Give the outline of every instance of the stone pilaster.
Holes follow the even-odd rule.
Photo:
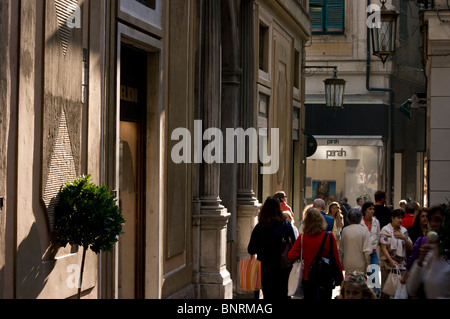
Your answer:
[[[255,72],[254,65],[254,12],[252,0],[243,0],[241,3],[241,53],[242,68],[241,91],[241,101],[239,117],[239,125],[245,130],[249,128],[255,127],[254,112]],[[245,163],[238,164],[237,216],[236,244],[237,246],[237,267],[239,267],[240,261],[249,258],[247,248],[252,231],[257,222],[257,216],[261,206],[258,201],[252,188],[253,181],[252,176],[253,165],[247,157]],[[238,284],[236,294],[246,294],[240,288]],[[238,276],[237,281],[240,282],[239,269],[237,272]]]
[[[222,204],[219,196],[220,188],[220,163],[213,162],[209,164],[205,160],[201,166],[200,188],[199,245],[199,272],[198,277],[200,298],[232,298],[232,283],[229,272],[226,268],[226,248],[227,224],[230,215]],[[209,128],[220,128],[221,88],[221,0],[205,0],[201,2],[202,8],[202,52],[201,61],[202,67],[201,82],[201,105],[204,131]]]
[[[200,289],[200,297],[204,299],[232,299],[232,281],[229,272],[226,267],[226,251],[227,225],[230,214],[224,208],[218,207],[201,207],[200,228],[200,273],[199,277]]]
[[[252,0],[243,0],[241,3],[241,54],[242,68],[241,91],[241,98],[239,110],[239,124],[244,130],[255,127],[254,111],[255,74],[254,57],[254,13]],[[252,163],[250,163],[247,151],[245,163],[238,164],[238,186],[237,197],[238,205],[254,205],[257,201],[255,194],[252,189]]]

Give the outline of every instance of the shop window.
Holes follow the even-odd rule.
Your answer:
[[[299,83],[300,63],[300,54],[298,50],[295,50],[294,63],[294,87],[297,89],[299,89]]]
[[[118,11],[118,18],[130,26],[134,26],[152,33],[162,38],[163,30],[163,0],[121,0],[117,2],[119,6]]]
[[[295,106],[293,108],[293,116],[292,114],[293,120],[293,130],[292,134],[293,136],[293,140],[299,140],[300,132],[300,108],[299,108]]]
[[[270,101],[270,96],[266,94],[260,92],[258,99],[258,129],[260,141],[259,142],[263,149],[259,150],[260,154],[268,154],[267,146],[268,144],[268,137],[267,133],[268,129],[268,124]],[[266,197],[271,195],[270,180],[270,175],[265,175],[260,173],[261,169],[264,165],[261,161],[258,161],[258,190],[257,195],[259,199],[262,203]]]
[[[345,15],[344,17],[345,5],[345,0],[310,0],[309,9],[311,17],[311,26],[313,34],[342,34],[344,31]]]
[[[155,10],[156,6],[156,0],[135,0],[138,2],[154,10]]]
[[[408,41],[408,7],[409,5],[408,0],[401,0],[400,3],[400,16],[399,20],[400,20],[399,34],[400,40],[404,41]]]
[[[383,173],[383,169],[385,162],[385,152],[383,141],[378,138],[346,138],[316,137],[318,145],[315,153],[307,158],[306,172],[307,177],[311,179],[311,183],[306,186],[306,196],[307,202],[311,202],[316,198],[320,197],[328,200],[328,203],[336,200],[344,196],[348,198],[353,207],[356,203],[356,198],[361,197],[367,200],[373,201],[375,192],[379,189],[385,180]]]
[[[269,27],[266,26],[260,23],[259,28],[259,69],[265,72],[268,72],[269,59],[268,55],[269,51]]]

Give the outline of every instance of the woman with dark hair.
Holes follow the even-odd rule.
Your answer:
[[[374,215],[375,212],[374,203],[370,201],[366,201],[362,206],[361,210],[363,217],[361,221],[361,225],[365,226],[369,230],[372,248],[371,259],[371,264],[379,264],[379,262],[377,254],[377,250],[379,242],[381,228],[380,230],[380,223]]]
[[[381,286],[383,287],[391,269],[395,267],[399,268],[403,275],[406,269],[406,249],[412,249],[413,246],[406,229],[401,226],[404,215],[404,211],[401,209],[396,209],[392,211],[391,218],[391,223],[390,223],[383,227],[380,233],[380,247],[381,252],[380,259],[381,281]],[[383,293],[382,294],[382,298],[388,298]]]
[[[426,236],[426,234],[428,230],[428,210],[427,208],[423,208],[418,211],[414,218],[414,221],[413,225],[408,228],[407,227],[409,237],[410,237],[413,243],[415,243],[418,238],[421,237]]]
[[[422,244],[424,244],[427,240],[427,233],[429,229],[429,222],[428,220],[430,216],[428,214],[429,210],[428,208],[420,209],[414,219],[414,224],[408,228],[408,234],[413,244],[413,248],[409,254],[406,266],[406,271],[402,278],[402,283],[405,283],[409,275],[409,272],[415,260],[417,259],[419,250]]]
[[[264,299],[289,299],[288,294],[288,281],[291,268],[281,269],[281,257],[283,246],[283,239],[294,244],[295,236],[291,224],[285,218],[281,210],[279,200],[273,197],[268,197],[261,209],[258,219],[258,223],[253,229],[248,247],[248,253],[251,255],[257,255],[257,259],[261,262],[261,280]]]
[[[379,260],[378,256],[379,254],[378,247],[379,249],[380,230],[381,232],[379,220],[374,216],[375,210],[374,203],[371,201],[366,201],[362,206],[361,210],[363,215],[361,222],[361,226],[362,225],[369,231],[372,250],[370,254],[370,263],[371,267],[368,270],[368,274],[372,280],[373,274],[379,278]],[[375,286],[374,291],[378,297],[380,293],[380,288]]]

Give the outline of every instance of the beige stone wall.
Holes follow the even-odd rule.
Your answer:
[[[7,168],[8,160],[8,149],[10,149],[9,131],[11,127],[10,121],[11,115],[11,98],[10,91],[12,86],[11,79],[14,73],[9,63],[11,57],[10,53],[12,49],[11,39],[9,35],[13,24],[10,18],[9,12],[14,10],[10,1],[4,1],[0,7],[0,195],[3,199],[3,207],[0,208],[0,299],[7,298],[11,296],[10,288],[12,284],[9,274],[9,255],[6,244],[10,236],[6,233],[7,223],[7,208],[8,198],[14,194],[12,191],[8,191],[8,185],[7,181],[8,172]],[[8,227],[11,223],[8,219]]]
[[[5,196],[5,204],[0,219],[1,234],[0,245],[0,297],[11,298],[72,298],[77,292],[75,274],[81,264],[81,249],[67,247],[61,249],[54,239],[52,210],[55,195],[64,183],[82,174],[92,173],[94,182],[100,182],[100,140],[101,118],[100,114],[102,79],[101,69],[102,57],[102,18],[102,2],[78,1],[81,12],[81,28],[68,29],[64,24],[58,4],[67,5],[70,1],[19,1],[2,2],[2,30],[8,31],[9,38],[2,33],[1,49],[2,53],[2,77],[8,85],[2,86],[2,125],[0,129],[3,148],[0,169],[0,196]],[[83,286],[83,298],[97,297],[97,256],[91,252],[87,255]],[[82,91],[83,47],[90,52],[89,84],[91,91],[87,91],[86,100],[82,102]],[[70,31],[63,36],[60,32],[61,28]],[[98,17],[89,22],[89,15]],[[18,55],[9,55],[17,49]]]
[[[194,70],[195,56],[197,48],[194,42],[193,21],[198,20],[195,1],[169,1],[166,6],[166,20],[165,47],[168,53],[165,57],[164,74],[166,75],[164,84],[167,94],[164,105],[166,111],[167,135],[165,143],[167,148],[165,164],[166,178],[163,188],[166,215],[164,230],[165,236],[163,262],[164,283],[162,287],[162,299],[177,293],[179,297],[193,297],[193,289],[189,286],[192,282],[192,272],[193,268],[191,231],[192,223],[192,200],[193,196],[192,181],[192,165],[182,163],[176,165],[171,158],[171,151],[176,142],[170,140],[172,131],[177,128],[187,128],[194,138],[193,116],[194,106],[193,100],[194,96]]]
[[[442,23],[443,20],[450,20],[450,15],[448,11],[434,12],[429,11],[425,13],[425,21],[428,26],[428,36],[426,39],[426,74],[428,79],[427,140],[427,148],[429,159],[429,205],[447,203],[447,199],[450,198],[450,188],[448,182],[450,178],[450,154],[448,146],[448,142],[450,138],[450,123],[448,115],[449,113],[450,97],[448,81],[450,77],[450,60],[448,54],[450,50],[450,28],[448,23]],[[441,7],[446,9],[445,0]]]
[[[305,9],[299,4],[294,4],[288,1],[280,1],[276,3],[269,1],[256,1],[255,8],[257,18],[255,27],[256,41],[255,61],[259,61],[259,26],[261,25],[267,28],[267,40],[266,55],[268,60],[266,69],[261,71],[256,64],[257,80],[256,119],[260,111],[261,95],[267,96],[268,100],[266,117],[261,125],[261,118],[259,119],[261,127],[268,127],[270,137],[270,128],[279,128],[279,149],[280,157],[278,173],[268,176],[261,176],[264,180],[262,202],[268,196],[279,190],[284,190],[292,200],[294,195],[298,210],[302,209],[304,188],[301,176],[303,169],[296,171],[294,182],[297,187],[295,195],[292,191],[293,184],[294,164],[303,167],[301,161],[302,156],[301,151],[303,143],[301,135],[298,148],[293,149],[292,134],[293,126],[293,106],[299,108],[299,113],[303,115],[304,85],[302,63],[304,56],[304,44],[310,31],[309,22],[306,23]],[[304,117],[300,115],[300,121],[295,123],[295,127],[303,127]],[[293,163],[293,152],[297,152]],[[289,15],[294,12],[296,19]],[[298,87],[294,87],[294,83],[298,83]],[[295,64],[299,69],[295,71]],[[299,78],[294,80],[295,75]],[[255,182],[259,179],[255,178]]]
[[[186,127],[193,133],[193,121],[197,107],[195,93],[199,66],[200,34],[198,1],[155,1],[157,10],[144,10],[133,0],[104,1],[98,0],[3,0],[0,10],[0,195],[5,197],[5,204],[0,213],[0,298],[73,298],[77,292],[74,274],[81,262],[81,250],[74,247],[60,248],[54,241],[52,210],[55,195],[63,183],[82,174],[92,174],[94,182],[108,185],[113,190],[117,190],[118,173],[117,152],[120,70],[120,46],[122,41],[148,52],[148,85],[146,177],[145,226],[145,298],[220,296],[204,285],[196,291],[192,283],[198,282],[199,271],[226,264],[226,216],[199,220],[192,217],[200,210],[195,198],[199,189],[198,167],[193,165],[175,165],[170,158],[171,146],[170,134],[174,128]],[[296,1],[260,1],[261,14],[271,27],[270,62],[271,70],[256,81],[271,93],[270,126],[281,129],[281,163],[279,172],[269,177],[271,194],[280,188],[290,191],[292,178],[292,110],[294,103],[303,113],[304,87],[301,72],[293,72],[296,49],[303,59],[303,43],[308,35],[307,14]],[[118,265],[118,247],[112,252],[98,256],[90,251],[86,259],[82,298],[117,298],[119,288]],[[81,28],[70,29],[63,25],[66,14],[57,6],[78,3],[81,9]],[[218,275],[226,277],[224,284],[230,286],[230,279],[223,266]],[[301,144],[297,146],[296,159],[302,158]],[[297,187],[301,187],[300,170],[295,180]],[[293,88],[295,74],[299,76],[297,88]],[[225,297],[231,297],[232,290],[227,288]],[[255,25],[258,20],[259,12],[255,16]],[[87,71],[87,81],[82,80]]]

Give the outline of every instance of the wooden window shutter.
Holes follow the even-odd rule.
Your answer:
[[[326,32],[344,32],[344,0],[328,0],[326,7]]]
[[[311,27],[313,32],[324,32],[324,21],[325,9],[325,0],[310,0],[310,8],[309,8],[311,19]]]

